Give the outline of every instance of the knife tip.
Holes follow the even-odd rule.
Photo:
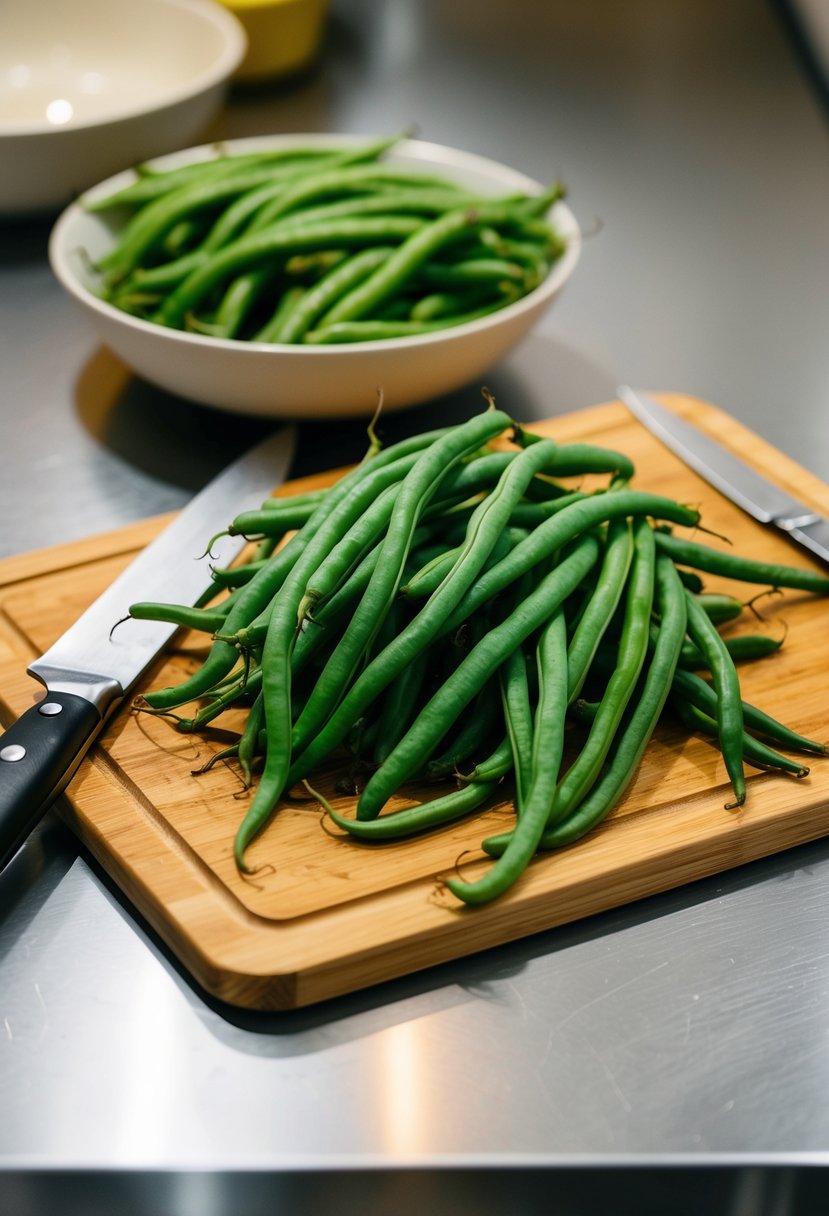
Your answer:
[[[630,408],[633,405],[635,405],[637,398],[637,392],[629,385],[625,383],[621,383],[617,385],[617,394],[619,399]]]

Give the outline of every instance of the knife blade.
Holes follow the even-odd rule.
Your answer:
[[[648,394],[621,384],[618,389],[619,397],[638,420],[690,467],[739,507],[761,523],[773,526],[825,563],[829,563],[829,520],[754,469],[688,420],[668,409]]]
[[[176,627],[162,622],[127,619],[131,603],[156,600],[194,604],[210,580],[202,557],[208,540],[226,527],[237,512],[258,506],[287,475],[296,447],[296,429],[291,426],[279,429],[228,466],[188,503],[171,524],[150,543],[57,641],[26,670],[46,688],[46,696],[30,707],[0,735],[0,869],[4,868],[56,797],[63,791],[103,725],[176,631]],[[223,536],[211,546],[211,559],[225,565],[244,547],[245,538]]]

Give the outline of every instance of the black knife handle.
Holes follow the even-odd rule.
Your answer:
[[[0,870],[10,860],[52,802],[67,784],[102,724],[101,714],[95,705],[80,696],[65,692],[48,692],[44,699],[21,715],[0,737]]]

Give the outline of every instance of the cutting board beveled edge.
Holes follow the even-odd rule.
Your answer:
[[[722,810],[728,789],[718,755],[705,743],[668,737],[645,760],[623,803],[605,825],[574,847],[537,860],[508,897],[481,909],[461,909],[436,881],[503,820],[508,788],[484,829],[474,818],[434,836],[378,849],[322,833],[319,814],[307,808],[279,814],[250,857],[264,868],[249,881],[236,873],[231,854],[232,826],[239,814],[230,770],[219,774],[219,790],[203,795],[186,754],[168,765],[158,763],[159,747],[193,744],[156,719],[148,732],[122,711],[62,799],[64,815],[85,844],[200,984],[213,996],[247,1008],[282,1009],[309,1004],[626,903],[824,835],[821,808],[829,804],[829,766],[814,765],[807,783],[764,774],[750,777],[748,805],[736,815]],[[164,524],[166,516],[80,543],[0,562],[2,693],[6,715],[19,713],[37,692],[24,665],[49,638],[28,639],[24,605],[48,598],[54,616],[54,579],[82,582],[76,612],[96,593],[94,571],[105,583]],[[621,448],[637,460],[637,485],[702,504],[705,523],[733,534],[735,550],[807,564],[784,540],[770,536],[716,494],[648,435],[620,404],[613,402],[532,426],[563,441],[587,440]],[[821,737],[823,691],[798,649],[800,636],[819,637],[826,602],[795,595],[771,614],[789,622],[792,632],[775,668],[754,664],[763,706],[798,728]],[[829,510],[829,488],[710,404],[672,393],[661,399],[710,429],[742,455],[822,510]],[[787,685],[785,668],[790,656],[800,692],[780,711],[767,697]],[[60,615],[71,606],[58,598]],[[145,686],[158,685],[158,670]]]

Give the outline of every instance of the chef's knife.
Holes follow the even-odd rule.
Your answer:
[[[295,427],[280,428],[233,463],[207,485],[53,645],[27,669],[46,688],[46,695],[14,721],[0,738],[0,870],[7,864],[51,803],[65,787],[102,726],[176,630],[175,626],[153,621],[126,619],[130,605],[141,600],[194,604],[209,582],[209,570],[203,557],[206,544],[242,510],[257,507],[288,474],[296,444]],[[245,545],[243,538],[222,536],[211,548],[211,559],[225,565]]]
[[[823,561],[829,563],[829,520],[759,473],[689,421],[668,409],[647,394],[624,385],[618,388],[620,397],[637,419],[689,466],[744,511],[763,524],[772,525]]]

